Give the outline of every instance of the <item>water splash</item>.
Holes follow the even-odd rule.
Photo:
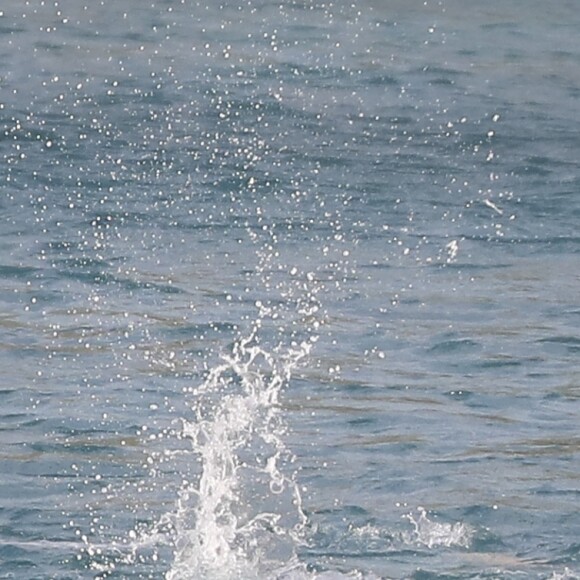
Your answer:
[[[276,570],[299,566],[294,554],[306,520],[301,508],[300,492],[291,469],[293,457],[286,447],[282,438],[286,428],[281,412],[280,395],[294,368],[308,355],[311,345],[308,341],[293,344],[287,349],[278,348],[270,353],[259,344],[257,324],[250,336],[236,341],[230,354],[223,356],[223,362],[211,370],[203,384],[193,392],[193,420],[183,420],[181,437],[189,442],[198,470],[192,480],[183,483],[171,522],[174,550],[174,562],[166,577],[170,580],[183,580],[202,577],[221,578],[252,578],[277,576]]]
[[[404,516],[414,526],[414,531],[405,538],[408,543],[423,545],[431,549],[437,547],[457,547],[468,548],[474,535],[474,530],[469,526],[461,522],[452,524],[448,523],[441,523],[430,520],[427,515],[427,512],[423,507],[416,508],[420,515],[416,518],[411,514]]]

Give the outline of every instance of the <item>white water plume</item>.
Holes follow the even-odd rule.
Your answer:
[[[290,378],[292,370],[310,351],[310,343],[293,344],[290,349],[268,352],[258,344],[257,327],[248,338],[237,341],[229,355],[223,356],[223,363],[212,369],[204,383],[194,391],[194,420],[183,420],[182,437],[190,442],[192,454],[199,466],[197,476],[183,484],[172,521],[174,544],[174,561],[167,580],[182,580],[204,577],[229,579],[263,577],[293,561],[295,548],[305,521],[298,487],[293,474],[287,472],[293,460],[282,439],[285,428],[279,400],[281,391]]]
[[[429,548],[442,547],[457,547],[468,548],[471,542],[474,532],[471,527],[461,522],[452,524],[448,523],[441,523],[430,520],[425,509],[421,507],[418,508],[419,515],[416,519],[411,513],[405,516],[414,527],[414,532],[404,539],[409,543],[424,545]]]

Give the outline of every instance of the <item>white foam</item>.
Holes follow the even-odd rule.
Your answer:
[[[560,573],[554,571],[551,576],[546,580],[578,580],[579,576],[573,573],[569,568],[565,567],[564,571]]]
[[[442,547],[457,547],[468,548],[474,535],[474,530],[469,526],[461,522],[453,523],[442,523],[430,520],[427,515],[427,512],[423,507],[416,508],[420,515],[416,517],[412,514],[408,514],[404,517],[410,521],[415,530],[410,534],[405,534],[404,540],[410,544],[423,545],[429,548]]]
[[[192,461],[199,462],[200,475],[183,486],[173,515],[174,559],[171,569],[166,576],[168,580],[188,580],[207,576],[216,579],[280,577],[280,568],[296,569],[295,550],[305,519],[297,484],[285,468],[290,460],[290,455],[283,442],[284,421],[280,415],[279,396],[293,369],[309,353],[310,343],[305,342],[283,352],[268,352],[259,346],[256,336],[257,327],[250,336],[237,342],[229,355],[223,357],[223,362],[211,371],[207,379],[194,393],[194,420],[183,420],[183,436],[191,442]]]

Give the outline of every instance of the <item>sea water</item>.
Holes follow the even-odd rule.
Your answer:
[[[579,578],[580,252],[580,13],[575,1],[298,1],[246,0],[239,2],[4,0],[0,7],[0,578],[29,579],[127,578],[212,579],[540,578],[553,580]]]

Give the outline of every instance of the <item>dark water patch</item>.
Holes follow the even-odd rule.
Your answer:
[[[367,73],[365,76],[365,81],[369,86],[386,87],[400,87],[401,83],[401,80],[392,74],[388,74],[383,71],[377,71],[370,74]],[[397,118],[394,122],[399,122]]]
[[[425,446],[426,441],[419,436],[394,436],[377,434],[376,436],[366,437],[355,437],[352,441],[348,441],[344,444],[354,443],[364,449],[368,453],[373,453],[379,456],[383,454],[394,456],[403,456],[406,454],[411,454]]]
[[[64,53],[67,49],[65,45],[61,43],[51,42],[40,40],[35,43],[35,48],[44,52],[49,53],[56,54],[60,54]]]
[[[446,86],[451,87],[455,85],[456,81],[453,79],[442,77],[439,78],[435,78],[429,81],[430,86],[431,85],[438,86],[442,86],[442,87]]]
[[[36,569],[35,557],[29,552],[33,552],[22,547],[16,543],[11,544],[0,544],[0,556],[4,561],[8,563],[7,570],[11,575],[7,578],[16,577],[11,574],[20,574],[27,570],[27,574]],[[31,557],[34,559],[27,559]]]
[[[385,262],[380,262],[376,261],[378,262],[362,264],[358,267],[362,269],[377,270],[390,270],[395,267],[393,264]],[[377,237],[383,237],[379,234],[377,234]]]
[[[578,385],[573,382],[571,382],[568,384],[557,387],[554,391],[547,393],[544,397],[546,401],[563,399],[565,400],[576,401],[580,398],[580,389]],[[546,375],[541,378],[544,382],[550,377]]]
[[[66,273],[76,271],[100,272],[111,268],[114,260],[106,260],[85,255],[75,257],[71,257],[55,259],[53,261],[55,267],[64,267],[63,272]],[[51,242],[50,247],[54,252],[60,254],[63,250],[68,254],[71,250],[78,251],[82,248],[82,245],[75,242],[67,242],[57,243],[54,247]]]
[[[445,392],[444,395],[449,398],[455,401],[466,401],[472,398],[476,394],[470,390],[462,389],[454,390]]]
[[[513,171],[515,175],[530,177],[547,177],[553,174],[555,170],[536,163],[527,163],[527,164],[518,166],[513,168]]]
[[[142,279],[121,276],[110,272],[113,267],[111,260],[106,262],[89,258],[69,258],[54,261],[55,267],[51,272],[51,278],[57,283],[61,280],[66,279],[91,286],[115,287],[127,293],[152,291],[162,295],[184,294],[188,293],[178,285],[152,280],[146,280],[147,274],[142,274]],[[51,296],[55,299],[59,297],[52,292]]]
[[[477,454],[489,455],[493,457],[504,456],[522,460],[529,458],[538,458],[547,456],[558,457],[564,457],[577,454],[580,450],[580,444],[576,438],[566,439],[531,439],[502,445],[492,449],[482,447],[477,450]]]
[[[483,347],[479,342],[466,338],[464,339],[459,339],[441,340],[429,348],[428,351],[431,354],[440,355],[444,355],[448,354],[452,355],[456,353],[467,352],[471,352],[474,350],[479,350]]]
[[[554,336],[536,340],[539,344],[559,344],[567,346],[580,347],[580,337],[574,336]]]
[[[30,279],[32,277],[37,275],[42,270],[39,268],[28,266],[4,265],[0,265],[0,278]]]
[[[504,355],[491,358],[472,363],[474,367],[484,370],[492,370],[508,368],[516,368],[520,367],[524,364],[522,360]]]
[[[494,270],[509,269],[513,267],[513,264],[509,262],[482,261],[481,263],[475,262],[465,262],[462,260],[458,260],[450,262],[440,263],[435,262],[428,265],[426,267],[432,270],[436,270],[440,271],[442,275],[445,275],[445,270],[472,272]],[[489,237],[477,236],[466,236],[464,238],[470,241],[489,243]]]
[[[577,563],[580,559],[580,543],[575,541],[570,544],[571,545],[566,546],[561,550],[561,554],[554,558],[550,559],[549,563],[553,565],[564,564],[570,564]]]
[[[539,344],[543,345],[545,351],[549,353],[563,352],[574,356],[580,353],[580,338],[575,336],[554,336],[540,339],[536,341]]]
[[[368,427],[372,425],[377,423],[377,419],[373,417],[358,417],[356,418],[350,419],[346,422],[349,426],[354,428],[361,427]]]
[[[5,34],[10,36],[15,34],[26,32],[27,29],[13,22],[9,24],[4,24],[4,22],[0,28],[0,34]]]
[[[574,498],[580,497],[580,490],[576,489],[566,489],[554,488],[554,486],[548,485],[544,485],[533,492],[539,495],[556,496],[563,496],[565,497],[570,496]]]
[[[41,420],[30,420],[30,414],[27,412],[5,412],[1,415],[3,421],[13,422],[17,423],[22,421],[25,422],[25,426],[33,426],[38,424]],[[3,428],[6,428],[4,424]]]

